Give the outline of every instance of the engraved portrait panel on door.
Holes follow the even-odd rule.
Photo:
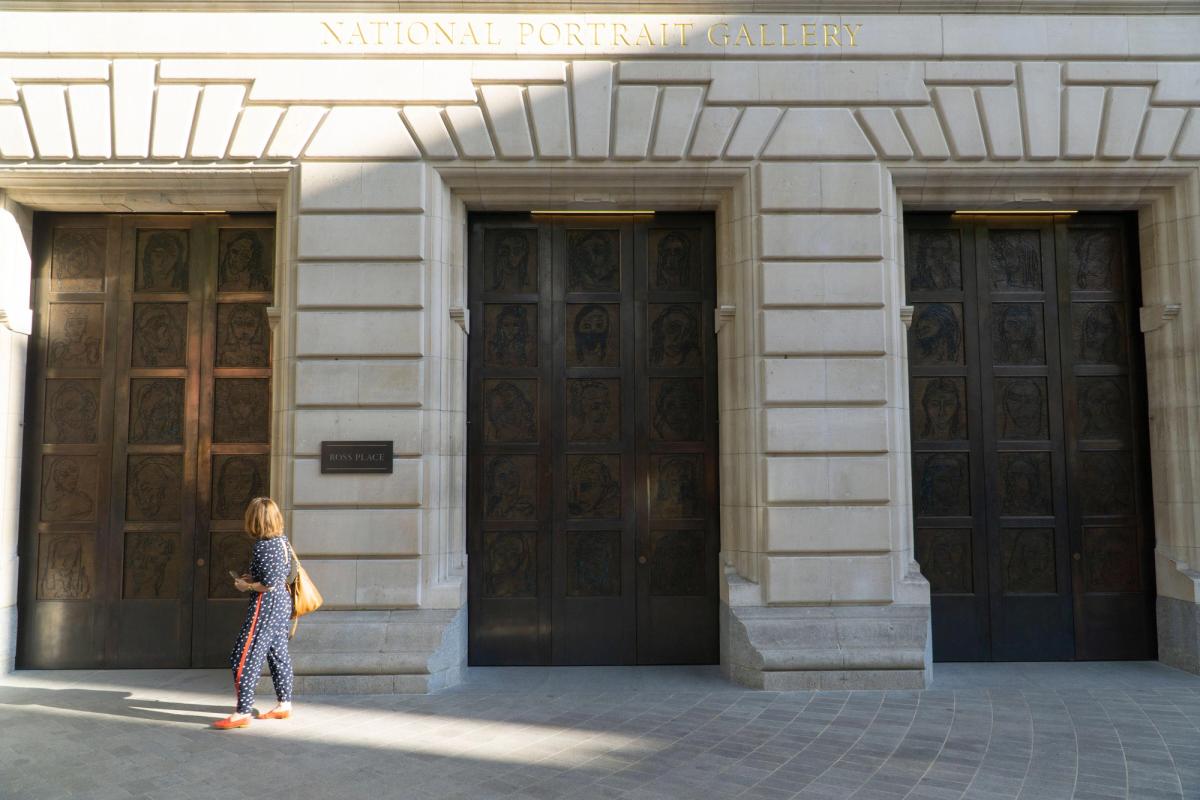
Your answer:
[[[186,366],[187,328],[187,303],[134,303],[133,336],[131,362],[132,367],[147,367],[154,368]]]
[[[1053,528],[1001,528],[1001,541],[1002,585],[1004,593],[1017,594],[1042,593],[1054,593],[1057,589],[1055,569],[1054,532]]]
[[[908,262],[910,291],[954,291],[962,289],[961,260],[961,238],[958,230],[918,230],[911,233],[909,237],[910,256]]]
[[[700,441],[703,437],[704,420],[703,415],[703,378],[652,378],[649,382],[649,399],[650,439],[665,441]]]
[[[620,456],[607,454],[595,455],[567,455],[567,468],[566,485],[568,517],[578,519],[615,519],[620,517],[621,511]]]
[[[159,599],[178,598],[180,594],[180,580],[182,553],[180,538],[177,533],[153,532],[130,532],[125,535],[123,586],[123,597],[127,599]]]
[[[649,581],[651,596],[696,596],[704,593],[705,537],[703,530],[654,530],[650,532],[651,562]]]
[[[608,442],[617,440],[620,436],[621,422],[620,395],[620,379],[570,379],[566,381],[567,404],[567,439],[572,442]]]
[[[620,290],[620,233],[615,230],[582,229],[567,231],[567,285],[570,292],[614,292]]]
[[[537,304],[484,304],[484,364],[493,367],[536,367],[538,342],[537,315]]]
[[[971,542],[972,530],[947,528],[918,528],[915,532],[916,559],[924,576],[929,582],[931,592],[941,594],[968,594],[973,592],[973,563]]]
[[[182,456],[170,454],[132,455],[128,457],[126,519],[132,521],[175,521],[181,518]]]
[[[94,444],[97,439],[100,382],[96,380],[66,380],[46,380],[46,397],[44,413],[44,429],[43,442],[49,444]]]
[[[75,292],[98,293],[104,291],[105,271],[105,252],[108,232],[102,228],[93,229],[62,227],[54,231],[50,275],[50,291],[55,292]]]
[[[1067,236],[1068,246],[1067,260],[1070,289],[1081,291],[1113,291],[1122,289],[1124,280],[1121,268],[1121,243],[1118,231],[1111,228],[1068,228]]]
[[[51,303],[49,318],[49,341],[47,365],[52,368],[94,368],[100,366],[100,362],[103,343],[103,305],[99,303]]]
[[[566,534],[566,595],[570,597],[595,597],[619,595],[621,590],[620,531],[573,531]]]
[[[537,457],[532,455],[491,455],[484,458],[483,507],[483,517],[488,520],[505,521],[524,521],[535,520],[537,516]]]
[[[912,432],[915,439],[934,441],[961,440],[967,437],[966,383],[964,378],[958,377],[913,378]]]
[[[1125,325],[1123,307],[1118,303],[1073,303],[1071,309],[1072,337],[1077,360],[1084,364],[1102,364],[1121,365],[1126,362],[1125,341],[1124,335]]]
[[[1053,514],[1050,452],[1002,452],[997,455],[999,476],[1000,514],[1014,516],[1042,516]]]
[[[914,313],[909,338],[909,357],[915,366],[962,365],[964,357],[962,303],[914,303]]]
[[[270,362],[270,337],[265,305],[253,303],[222,303],[217,305],[216,348],[216,367],[268,367]]]
[[[619,305],[608,303],[587,303],[583,304],[566,304],[565,358],[567,367],[617,367],[620,363],[620,326]]]
[[[1125,527],[1084,527],[1082,556],[1085,587],[1088,592],[1131,592],[1140,590],[1140,566],[1141,556],[1138,551],[1138,538],[1136,529]]]
[[[187,230],[142,229],[137,232],[137,257],[134,290],[146,292],[186,292],[189,287],[189,247]]]
[[[1042,290],[1042,275],[1040,235],[1038,230],[993,230],[989,232],[990,279],[992,290]]]
[[[650,275],[650,289],[664,291],[695,291],[699,289],[700,279],[700,248],[697,242],[697,231],[684,229],[654,229],[648,233],[648,245],[652,267]]]
[[[538,405],[537,380],[501,379],[483,381],[482,396],[484,427],[484,441],[491,443],[527,443],[536,442],[538,437],[537,424]]]
[[[537,231],[530,229],[489,229],[484,236],[484,270],[483,291],[488,292],[518,294],[538,292]]]
[[[1030,440],[1043,440],[1049,438],[1046,379],[1037,376],[994,379],[994,396],[996,407],[996,436],[1001,439]]]
[[[992,345],[994,362],[999,365],[1039,365],[1045,363],[1045,340],[1042,303],[994,303],[992,307],[993,322],[992,331]]]
[[[915,453],[914,458],[914,479],[916,486],[916,512],[918,516],[966,516],[970,515],[969,473],[968,458],[965,453]]]
[[[692,453],[654,455],[650,456],[650,517],[657,519],[693,519],[702,517],[704,513],[704,459],[702,454]]]
[[[484,531],[483,536],[483,580],[484,596],[505,598],[534,597],[537,592],[536,549],[536,531]]]
[[[273,291],[274,239],[274,229],[258,228],[247,229],[221,228],[218,239],[218,262],[217,291],[222,292],[269,292]]]
[[[37,597],[41,600],[86,600],[92,597],[94,586],[94,537],[88,534],[62,533],[42,533],[38,541],[38,568]]]
[[[1078,408],[1081,439],[1127,439],[1130,422],[1130,414],[1127,379],[1123,377],[1077,377],[1075,383],[1078,400]]]
[[[233,584],[229,572],[239,575],[247,573],[250,565],[253,540],[243,531],[215,531],[211,534],[210,547],[209,597],[233,599],[245,597]]]
[[[251,499],[267,494],[269,484],[269,455],[232,454],[213,455],[212,478],[212,519],[217,520],[241,520],[247,505]]]
[[[265,443],[269,441],[270,379],[265,378],[217,378],[214,382],[214,416],[213,441],[223,443]]]
[[[1083,514],[1128,514],[1134,511],[1133,473],[1131,455],[1126,452],[1090,451],[1079,453]]]
[[[95,456],[77,455],[46,455],[42,461],[41,508],[40,519],[46,522],[90,522],[96,519],[99,468],[98,460]]]
[[[185,379],[163,378],[144,379],[131,379],[130,384],[129,442],[136,444],[177,444],[182,442]]]
[[[649,338],[648,347],[648,365],[652,368],[692,368],[701,366],[703,362],[700,334],[701,327],[700,314],[700,304],[684,303],[648,304],[647,309]]]

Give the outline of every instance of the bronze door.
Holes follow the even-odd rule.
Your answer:
[[[916,558],[931,585],[935,658],[942,660],[1055,660],[1153,657],[1154,649],[1150,510],[1140,338],[1134,328],[1137,289],[1132,226],[1119,216],[998,219],[913,214],[906,217],[906,269],[913,321],[909,335],[910,389]]]
[[[210,519],[219,503],[210,499],[222,456],[247,460],[250,473],[216,486],[230,518],[250,494],[265,494],[268,488],[270,341],[266,310],[272,298],[273,228],[269,217],[45,215],[36,220],[35,327],[29,357],[25,486],[23,496],[20,664],[29,668],[220,666],[234,636],[244,598],[234,599],[214,570],[244,565],[249,543],[243,535],[233,546],[209,530],[223,525]]]
[[[664,214],[648,219],[531,218],[527,215],[482,215],[472,218],[469,267],[470,314],[476,322],[470,339],[468,511],[470,663],[474,664],[569,664],[708,663],[716,660],[717,569],[715,343],[711,326],[714,290],[711,217]]]

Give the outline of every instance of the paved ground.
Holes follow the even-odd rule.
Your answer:
[[[684,668],[472,670],[466,685],[435,696],[300,697],[292,721],[257,721],[247,731],[208,731],[205,724],[228,712],[231,692],[227,673],[207,671],[27,672],[0,678],[0,796],[3,800],[258,797],[352,800],[360,798],[507,798],[748,799],[802,798],[874,800],[978,798],[1200,798],[1200,679],[1153,663],[1025,665],[939,665],[932,691],[783,693],[745,691],[724,683],[713,670]]]

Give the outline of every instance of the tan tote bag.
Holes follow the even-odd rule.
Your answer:
[[[316,610],[323,604],[323,597],[303,566],[290,543],[288,542],[289,551],[296,564],[296,575],[294,580],[287,586],[292,597],[293,607],[291,616],[293,620],[291,635],[293,635],[299,618]]]

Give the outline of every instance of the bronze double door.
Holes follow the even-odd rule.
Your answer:
[[[717,660],[717,567],[718,555],[713,230],[712,216],[659,214],[649,218],[532,217],[527,215],[473,216],[470,225],[469,291],[472,326],[469,349],[468,451],[469,661],[477,665],[713,663]]]
[[[248,499],[269,491],[270,334],[267,311],[273,296],[274,231],[272,218],[220,216],[39,215],[35,222],[35,328],[29,353],[24,471],[18,664],[31,668],[154,667],[223,666],[246,602],[232,587],[227,571],[245,569],[250,541],[241,531],[241,517]]]
[[[934,658],[949,661],[1000,660],[1142,659],[1155,657],[1153,552],[1143,352],[1138,326],[1138,268],[1135,219],[1120,215],[1003,218],[913,214],[905,217],[907,291],[915,312],[908,336],[916,558],[931,586]]]

